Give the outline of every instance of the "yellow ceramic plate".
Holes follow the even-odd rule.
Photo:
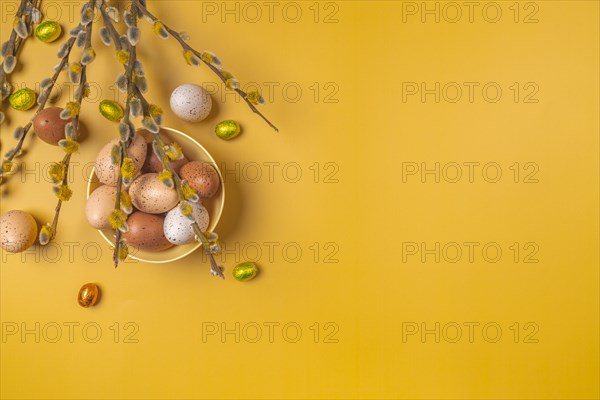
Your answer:
[[[207,162],[214,166],[220,178],[221,184],[218,192],[211,199],[207,199],[202,202],[209,214],[210,218],[208,230],[212,232],[216,227],[221,216],[224,205],[225,198],[225,194],[221,172],[215,161],[206,149],[193,138],[179,131],[169,128],[161,128],[161,134],[167,138],[178,143],[181,147],[185,156],[191,161],[196,161]],[[166,263],[180,259],[190,254],[201,246],[197,241],[189,244],[178,246],[174,246],[164,251],[158,252],[150,252],[139,250],[131,250],[130,258],[144,262],[151,263]],[[88,198],[95,189],[101,186],[95,172],[95,167],[91,172],[88,182],[87,193]],[[114,247],[114,231],[110,229],[106,229],[98,231],[105,240]],[[143,128],[136,131],[141,134],[149,141],[151,141],[151,134]]]

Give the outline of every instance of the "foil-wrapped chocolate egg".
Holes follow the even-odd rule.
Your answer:
[[[223,121],[216,125],[215,130],[216,135],[220,138],[224,140],[230,140],[236,137],[240,134],[241,130],[240,124],[233,120],[227,120]]]
[[[121,120],[124,114],[124,110],[120,104],[114,101],[110,100],[102,100],[99,105],[99,110],[102,116],[111,121],[116,122]]]
[[[87,283],[81,287],[78,293],[77,300],[79,305],[85,308],[93,307],[98,301],[100,296],[100,290],[98,286],[94,283]]]
[[[24,111],[29,109],[35,105],[37,96],[36,92],[31,89],[27,88],[23,88],[12,93],[9,98],[9,103],[12,108],[20,111]]]
[[[50,43],[54,41],[60,37],[62,30],[61,25],[54,21],[45,21],[38,25],[35,30],[35,34],[36,38],[45,43]]]
[[[232,274],[234,278],[239,281],[247,281],[252,279],[258,274],[258,269],[255,263],[251,262],[243,262],[234,267]]]

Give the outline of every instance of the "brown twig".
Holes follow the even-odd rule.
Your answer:
[[[82,65],[80,78],[78,84],[78,89],[76,98],[73,100],[81,107],[85,93],[85,86],[87,82],[87,65]],[[56,235],[58,222],[63,200],[59,199],[55,208],[55,213],[50,231],[53,237]],[[62,181],[62,185],[67,185],[68,181],[68,174],[70,161],[72,154],[70,152],[64,156],[62,162],[66,172]],[[92,25],[91,21],[86,27],[86,44],[85,48],[91,47]],[[73,117],[73,131],[77,132],[79,125],[80,114],[79,113]],[[94,1],[91,0],[90,4]]]
[[[133,90],[135,86],[133,82],[133,71],[136,58],[136,46],[129,44],[129,59],[126,68],[125,76],[127,80],[127,92],[126,105],[121,123],[129,125],[131,105],[133,97]],[[124,160],[127,154],[126,150],[131,140],[131,136],[135,133],[131,131],[128,139],[121,138],[119,145],[119,169],[117,183],[115,202],[115,209],[121,209],[121,192],[123,184],[123,178],[121,170]],[[105,11],[101,9],[105,24],[109,26],[109,31],[114,32],[113,39],[117,50],[122,49],[117,32]],[[116,268],[119,263],[119,251],[121,244],[121,231],[117,229],[115,235],[115,246],[113,256],[114,267]],[[137,17],[134,22],[137,24]],[[134,13],[133,5],[131,9]]]
[[[169,34],[177,40],[185,51],[191,51],[196,56],[216,74],[223,83],[226,83],[227,79],[218,68],[204,60],[201,52],[199,52],[186,43],[178,32],[169,27],[163,23],[164,27]],[[270,126],[277,132],[279,131],[277,127],[267,119],[247,97],[247,93],[238,88],[233,88],[238,94],[247,104],[252,111],[258,115]],[[144,5],[141,0],[133,0],[132,4],[136,4],[138,9],[140,12],[154,21],[159,21]]]
[[[25,40],[18,36],[17,35],[15,30],[13,29],[10,37],[7,43],[8,43],[7,55],[10,55],[16,58],[16,62],[18,63],[18,57]],[[21,19],[27,8],[27,4],[31,4],[32,8],[37,8],[41,0],[21,0],[20,5],[15,17]],[[0,63],[0,88],[3,88],[7,80],[9,74],[5,73],[4,68],[3,68],[5,60]],[[25,22],[29,29],[33,32],[33,19],[31,14],[25,16]],[[0,98],[0,115],[2,112],[1,108],[4,102],[4,98]],[[4,121],[0,121],[1,124]]]
[[[57,80],[65,65],[68,64],[70,54],[76,39],[71,37],[68,41],[68,50],[65,56],[60,61],[54,74],[51,79],[51,83],[46,90],[41,93],[42,99],[36,111],[28,123],[23,128],[23,133],[19,139],[15,147],[12,148],[7,154],[2,162],[3,165],[8,162],[12,161],[16,155],[20,153],[22,149],[25,140],[36,116],[44,109],[51,92],[55,85]],[[3,177],[2,169],[0,169],[0,178]]]

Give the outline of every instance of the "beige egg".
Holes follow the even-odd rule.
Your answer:
[[[24,251],[33,245],[37,237],[37,224],[33,216],[26,212],[19,210],[12,210],[0,215],[0,247],[5,250],[11,253],[16,253]]]
[[[167,212],[177,205],[179,199],[176,191],[165,186],[158,178],[158,174],[154,173],[148,173],[140,176],[133,181],[129,189],[129,193],[133,204],[137,209],[146,213],[157,214]]]
[[[110,227],[108,220],[109,215],[115,207],[115,203],[116,187],[104,185],[97,188],[90,196],[85,205],[85,215],[88,223],[95,229],[105,229]]]
[[[104,146],[97,155],[95,162],[95,172],[100,182],[106,185],[116,186],[118,178],[118,165],[114,165],[111,160],[111,153],[113,146],[118,145],[118,139],[113,139]],[[147,152],[147,144],[143,136],[136,133],[127,151],[128,156],[133,160],[135,167],[135,175],[140,172],[145,160]]]
[[[140,211],[136,211],[129,216],[127,220],[128,227],[128,231],[123,234],[123,238],[130,247],[141,250],[150,251],[161,251],[173,246],[166,238],[163,231],[164,217],[160,215],[148,214]]]

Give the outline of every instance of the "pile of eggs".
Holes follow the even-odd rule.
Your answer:
[[[122,236],[129,246],[139,250],[156,252],[165,250],[175,245],[182,245],[193,242],[195,238],[191,219],[182,214],[178,206],[179,198],[175,189],[167,187],[159,178],[159,174],[163,169],[161,162],[152,149],[152,144],[137,132],[127,150],[128,157],[132,159],[135,167],[135,178],[127,189],[132,201],[133,209],[127,220],[128,230]],[[118,167],[111,162],[111,149],[119,142],[115,139],[106,144],[97,155],[95,162],[95,173],[101,185],[90,194],[85,207],[85,215],[88,222],[94,229],[110,229],[109,216],[115,207],[118,173]],[[172,169],[197,192],[201,199],[212,198],[220,188],[220,176],[212,165],[204,162],[189,160],[184,155],[183,159],[171,161]],[[202,203],[192,203],[194,220],[202,231],[206,231],[209,224],[209,213]],[[170,142],[165,138],[166,144]]]

